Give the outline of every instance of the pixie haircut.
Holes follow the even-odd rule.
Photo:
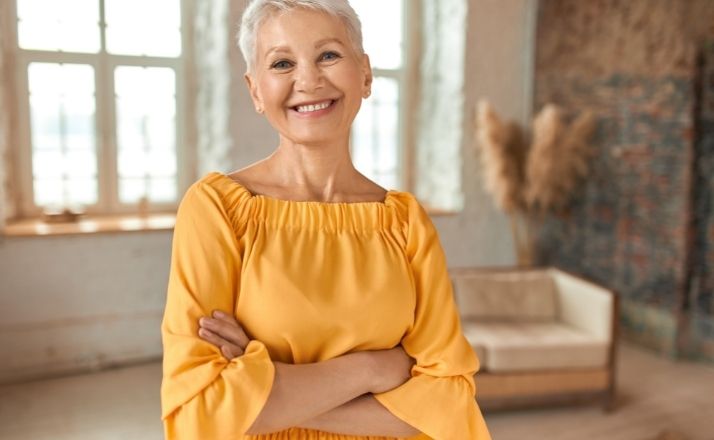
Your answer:
[[[346,28],[349,37],[354,48],[358,54],[363,54],[361,23],[356,13],[347,0],[252,0],[243,13],[238,38],[238,43],[249,71],[253,70],[256,59],[257,32],[264,20],[276,13],[283,13],[298,8],[309,9],[329,14],[342,20]]]

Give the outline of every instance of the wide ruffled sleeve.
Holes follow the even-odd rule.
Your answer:
[[[210,315],[213,310],[233,311],[240,282],[241,254],[229,213],[220,194],[210,184],[200,181],[190,187],[179,206],[173,238],[171,264],[165,310],[161,327],[163,347],[163,375],[161,387],[162,420],[166,439],[226,439],[241,438],[257,417],[266,402],[274,381],[274,366],[265,345],[256,340],[250,342],[243,355],[228,361],[216,346],[198,337],[198,318]]]
[[[408,213],[406,250],[414,277],[417,300],[413,325],[408,330],[402,340],[402,345],[408,354],[417,361],[411,372],[412,378],[399,387],[384,393],[376,394],[375,398],[396,416],[435,440],[489,440],[490,436],[480,410],[476,404],[474,374],[479,368],[478,358],[463,334],[453,295],[444,252],[440,243],[437,232],[425,210],[413,195],[409,194],[404,204]]]

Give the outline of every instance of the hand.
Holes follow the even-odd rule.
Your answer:
[[[376,393],[386,392],[401,385],[411,378],[411,369],[415,362],[406,352],[401,345],[394,348],[369,352],[372,363],[372,372],[373,382],[371,392]]]
[[[224,357],[230,361],[234,358],[242,355],[250,340],[236,319],[229,313],[218,311],[213,311],[213,317],[203,317],[199,319],[199,329],[198,333],[201,338],[219,347]]]

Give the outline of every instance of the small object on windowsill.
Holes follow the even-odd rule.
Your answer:
[[[140,198],[138,205],[138,215],[143,218],[147,217],[149,212],[149,202],[148,197],[144,196]]]
[[[83,207],[78,206],[66,207],[47,206],[43,210],[42,220],[47,223],[77,223],[86,213]]]

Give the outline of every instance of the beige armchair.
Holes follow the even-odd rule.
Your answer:
[[[615,390],[615,379],[618,300],[613,291],[555,268],[522,269],[508,268],[498,269],[454,268],[450,272],[465,334],[479,357],[481,368],[476,377],[478,402],[484,410],[593,401],[601,401],[607,411],[612,408]]]

